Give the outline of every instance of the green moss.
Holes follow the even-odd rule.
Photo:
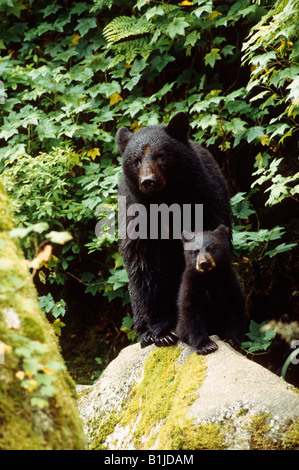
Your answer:
[[[255,450],[299,450],[299,419],[282,427],[279,433],[279,438],[275,439],[269,435],[272,427],[271,422],[272,417],[268,412],[254,417],[253,416],[249,429],[251,434],[250,443],[250,449]]]
[[[45,340],[43,329],[39,323],[30,317],[25,317],[22,321],[22,325],[25,336],[31,339],[31,340],[35,340],[39,341],[44,342]]]
[[[4,190],[4,187],[2,182],[0,179],[0,231],[4,231],[11,230],[14,228],[13,224],[11,210],[10,212],[8,198]]]
[[[297,418],[297,420],[289,425],[287,429],[283,438],[282,443],[283,449],[288,450],[299,450],[299,418]]]
[[[91,446],[91,450],[106,450],[107,448],[106,440],[109,435],[113,432],[116,426],[119,422],[121,420],[121,416],[115,413],[111,413],[108,420],[105,420],[104,424],[98,427],[97,423],[94,423],[94,436],[92,432],[90,437],[94,438],[93,444]]]
[[[250,443],[250,449],[257,450],[274,450],[274,445],[273,440],[267,437],[268,434],[271,429],[269,422],[271,417],[268,412],[263,414],[253,417],[249,429],[251,434]]]
[[[219,425],[213,423],[196,425],[193,418],[188,417],[188,409],[197,397],[196,392],[205,379],[206,363],[204,357],[192,353],[184,364],[180,364],[179,358],[181,351],[180,347],[157,348],[150,353],[144,365],[142,381],[132,390],[130,402],[120,416],[109,418],[99,430],[93,448],[100,449],[108,436],[114,429],[116,421],[123,428],[129,426],[133,435],[133,441],[135,449],[148,449],[152,448],[161,450],[184,449],[224,449],[224,438]]]

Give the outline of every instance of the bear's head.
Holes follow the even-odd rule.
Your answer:
[[[230,230],[225,225],[221,224],[218,228],[213,231],[208,231],[193,233],[184,230],[182,234],[182,240],[184,247],[184,252],[186,265],[186,269],[190,269],[202,274],[224,267],[231,263],[230,234]]]
[[[123,172],[130,186],[136,190],[146,195],[159,192],[170,182],[171,176],[177,172],[179,163],[179,157],[184,151],[184,146],[188,144],[188,136],[189,122],[188,117],[184,112],[180,112],[172,118],[167,126],[161,125],[144,127],[133,133],[124,127],[120,128],[116,135],[116,140],[118,145],[119,151],[123,158]]]

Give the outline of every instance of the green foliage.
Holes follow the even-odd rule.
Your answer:
[[[251,102],[258,102],[260,110],[260,118],[262,125],[258,137],[262,146],[266,147],[264,152],[259,152],[256,157],[256,165],[258,169],[254,175],[260,176],[252,185],[261,185],[266,182],[273,183],[266,189],[270,194],[266,204],[272,205],[280,202],[287,197],[292,197],[298,200],[299,185],[293,186],[299,179],[299,173],[292,170],[293,166],[289,164],[287,152],[284,146],[286,140],[292,137],[298,130],[299,94],[298,80],[299,64],[299,45],[298,36],[299,12],[298,3],[294,0],[278,0],[273,7],[252,30],[243,47],[243,62],[251,65],[251,76],[246,88]],[[278,172],[278,166],[282,167],[283,160],[289,166]]]
[[[60,319],[60,317],[64,317],[66,310],[66,303],[62,298],[59,302],[55,302],[52,295],[48,292],[47,296],[42,296],[38,297],[40,309],[47,314],[51,314],[55,319],[52,325],[54,331],[57,336],[61,336],[61,329],[66,325]]]
[[[48,296],[40,296],[39,299],[39,304],[41,309],[46,313],[51,313],[56,320],[59,316],[63,317],[65,315],[66,311],[66,305],[63,299],[62,298],[59,302],[55,302],[52,295],[50,293],[46,295]]]
[[[265,191],[265,193],[271,192],[268,199],[265,204],[271,206],[280,202],[287,197],[294,197],[296,200],[296,196],[299,192],[299,184],[293,186],[293,182],[299,182],[299,172],[293,175],[288,176],[284,176],[278,172],[278,168],[283,159],[283,158],[275,159],[271,163],[268,168],[261,168],[252,174],[255,175],[262,175],[252,184],[252,188],[257,185],[261,185],[266,182],[271,182],[271,185]]]
[[[38,341],[33,341],[23,336],[12,334],[12,341],[16,341],[23,343],[15,349],[15,353],[20,361],[20,370],[16,373],[16,377],[20,380],[20,384],[30,395],[30,399],[31,405],[40,408],[48,407],[49,405],[47,398],[53,397],[57,392],[55,385],[56,378],[54,372],[56,373],[66,369],[65,365],[56,360],[50,360],[49,362],[45,363],[44,357],[48,350],[48,347]]]
[[[287,199],[298,200],[298,175],[295,158],[298,106],[298,11],[295,0],[281,0],[265,2],[198,0],[191,2],[172,3],[151,1],[96,0],[88,3],[77,2],[67,5],[58,0],[47,5],[40,0],[25,3],[8,0],[0,2],[0,76],[4,86],[4,102],[1,106],[0,125],[0,170],[15,209],[23,235],[20,241],[28,259],[35,260],[37,247],[43,247],[45,242],[53,247],[52,255],[38,267],[39,280],[47,285],[65,286],[70,278],[75,279],[87,294],[95,295],[99,292],[110,300],[120,298],[124,307],[128,302],[127,278],[117,247],[117,230],[113,235],[107,230],[108,216],[117,217],[117,187],[121,168],[114,137],[118,127],[127,126],[133,131],[143,126],[166,122],[177,111],[186,111],[190,116],[192,138],[210,149],[219,162],[233,188],[234,244],[239,259],[251,258],[261,262],[296,246],[279,220],[271,225],[263,222],[261,216],[268,207],[277,207]],[[249,181],[245,185],[238,181],[236,167],[245,168]],[[71,233],[71,239],[63,238],[63,245],[57,248],[54,243],[61,241],[61,233]],[[105,222],[100,233],[95,234],[96,223],[101,220]],[[257,192],[265,196],[265,200],[256,204],[255,199]]]
[[[258,324],[252,320],[251,320],[250,324],[249,331],[246,335],[251,340],[242,343],[242,347],[247,350],[247,353],[255,353],[258,351],[265,351],[271,346],[272,342],[276,335],[275,331],[268,329],[264,331],[262,327],[268,322],[265,322]]]
[[[133,318],[129,314],[123,318],[122,324],[120,329],[127,334],[128,339],[131,341],[135,341],[136,339],[136,334],[133,330]]]

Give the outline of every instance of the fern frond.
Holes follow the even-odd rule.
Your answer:
[[[110,45],[115,54],[115,57],[113,61],[113,66],[123,60],[127,60],[126,61],[129,65],[139,53],[142,57],[147,58],[153,50],[153,46],[149,44],[149,41],[145,38],[138,38],[136,39],[130,40],[116,44]]]
[[[90,11],[92,12],[96,12],[101,11],[106,8],[111,9],[113,5],[113,0],[94,0],[94,5],[91,9]]]
[[[143,35],[152,31],[156,28],[151,22],[144,19],[145,18],[140,18],[121,16],[116,18],[105,27],[103,31],[103,35],[109,44],[114,44],[118,42],[127,38]]]

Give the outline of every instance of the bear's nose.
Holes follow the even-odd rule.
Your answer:
[[[154,189],[156,184],[156,180],[154,176],[154,175],[151,174],[141,179],[141,187],[142,191],[147,192],[148,192]]]
[[[205,261],[200,261],[199,265],[201,269],[202,270],[206,270],[208,269],[210,265],[209,262],[204,260]]]
[[[196,270],[200,272],[207,272],[211,270],[215,265],[213,258],[209,255],[208,254],[206,255],[200,255],[197,257],[196,264]]]

